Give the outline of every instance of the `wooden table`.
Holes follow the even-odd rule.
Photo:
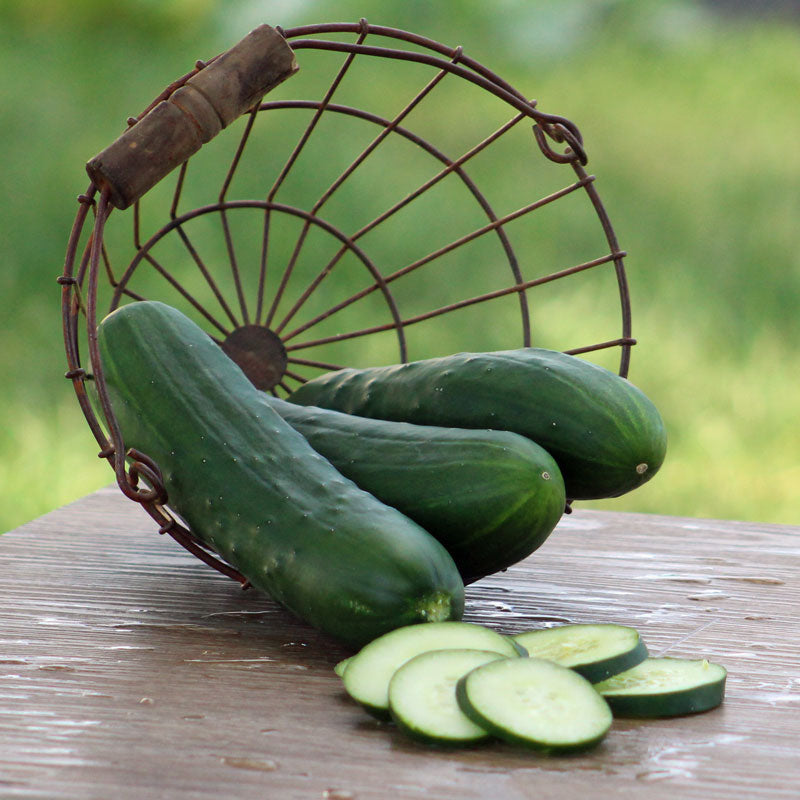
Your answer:
[[[601,747],[580,756],[546,757],[498,743],[470,750],[442,751],[412,743],[390,725],[376,722],[347,699],[331,667],[349,652],[338,644],[296,621],[260,593],[242,590],[157,532],[149,516],[110,487],[0,537],[0,797],[48,800],[302,798],[335,799],[438,798],[560,798],[800,798],[800,631],[796,621],[800,589],[800,528],[579,510],[567,517],[541,549],[521,564],[469,587],[467,618],[509,632],[563,622],[610,621],[639,627],[652,653],[715,660],[729,668],[726,702],[719,709],[691,717],[644,721],[616,721]]]

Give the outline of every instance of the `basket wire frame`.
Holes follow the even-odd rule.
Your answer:
[[[104,238],[106,223],[113,210],[108,191],[92,183],[78,198],[78,210],[68,242],[61,283],[63,331],[70,379],[83,413],[100,448],[99,455],[112,465],[120,491],[143,507],[164,532],[204,562],[247,587],[247,578],[213,554],[171,511],[159,466],[144,453],[126,447],[107,393],[97,348],[97,319],[125,302],[147,299],[133,284],[139,268],[145,263],[204,320],[213,338],[223,346],[237,330],[256,327],[269,333],[285,356],[277,377],[263,388],[276,395],[286,395],[312,375],[346,366],[323,358],[305,356],[304,350],[388,332],[395,334],[399,362],[409,360],[406,328],[499,298],[517,295],[524,348],[532,345],[528,292],[536,287],[608,264],[614,271],[621,312],[621,335],[564,351],[573,355],[619,347],[619,375],[627,376],[632,346],[630,300],[622,252],[592,176],[585,171],[587,158],[580,132],[571,120],[545,113],[495,73],[465,55],[460,47],[452,48],[411,32],[369,24],[364,19],[356,23],[333,23],[278,30],[296,54],[314,50],[343,54],[340,66],[320,100],[263,100],[247,113],[238,143],[215,201],[186,211],[179,212],[190,159],[179,166],[166,223],[148,238],[143,231],[141,200],[136,201],[131,214],[134,257],[118,276]],[[484,223],[385,275],[358,242],[451,175],[458,179],[486,218]],[[526,280],[506,228],[509,224],[580,190],[587,195],[609,248],[605,254]],[[349,234],[324,217],[325,206],[344,183],[389,137],[398,137],[429,155],[439,166],[432,176]],[[534,140],[546,160],[571,167],[575,178],[565,186],[503,214],[498,214],[465,169],[470,162],[521,123],[532,123]],[[495,236],[511,272],[508,285],[404,316],[393,296],[392,283],[484,236]],[[421,105],[449,75],[469,82],[507,104],[511,116],[493,132],[454,158],[403,124],[414,109]],[[339,115],[372,125],[376,134],[307,209],[276,199],[324,115]],[[336,93],[356,59],[390,59],[432,67],[433,75],[392,118],[335,101]],[[286,109],[307,112],[311,118],[262,199],[231,199],[228,194],[258,119]],[[256,302],[249,302],[230,218],[239,209],[257,210],[262,216]],[[234,285],[235,303],[227,300],[219,279],[187,232],[190,221],[216,214],[221,224],[229,264],[223,277]],[[302,321],[302,313],[344,257],[355,258],[369,275],[367,285]],[[177,275],[155,256],[156,244],[175,232],[217,304],[216,312],[194,295]],[[332,237],[337,248],[332,256],[282,311],[303,247],[314,230]],[[389,320],[328,335],[316,335],[314,328],[370,295],[378,295],[385,304]],[[273,290],[268,279],[271,234],[280,215],[294,219],[301,229]],[[213,60],[197,62],[194,69],[168,86],[139,116],[128,119],[131,126]],[[102,277],[109,284],[111,296],[108,308],[98,308]],[[89,359],[81,361],[82,340]],[[94,386],[94,403],[86,383]],[[371,44],[376,39],[394,46]]]

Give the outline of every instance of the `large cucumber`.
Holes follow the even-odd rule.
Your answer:
[[[565,508],[565,489],[558,466],[547,452],[527,438],[509,432],[438,427],[371,419],[314,407],[301,406],[264,395],[265,401],[306,438],[311,446],[356,484],[420,524],[446,547],[457,564],[465,583],[504,569],[529,555],[542,544],[555,527]]]
[[[161,468],[171,507],[185,521],[193,533],[262,590],[309,623],[356,647],[388,631],[410,623],[458,619],[463,612],[464,592],[458,569],[442,545],[417,524],[356,486],[314,450],[301,435],[263,402],[262,395],[210,337],[179,311],[158,302],[142,301],[123,306],[102,320],[98,333],[101,361],[113,408],[126,444],[148,454]]]
[[[488,353],[463,353],[398,365],[360,369],[344,369],[322,375],[300,386],[288,399],[298,404],[320,406],[367,417],[432,425],[506,430],[527,436],[548,451],[558,463],[564,479],[567,497],[575,500],[614,497],[635,489],[654,475],[664,460],[667,439],[662,418],[653,403],[634,385],[614,373],[578,357],[536,347]]]

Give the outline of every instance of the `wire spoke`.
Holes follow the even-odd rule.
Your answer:
[[[460,168],[468,161],[508,131],[515,125],[524,118],[524,114],[518,114],[486,138],[454,161],[443,158],[446,163],[445,168],[415,190],[406,196],[362,228],[354,234],[353,238],[358,239],[392,216],[453,172],[460,172]],[[462,178],[467,176],[462,172]]]
[[[180,167],[177,180],[172,202],[169,214],[171,219],[175,219],[177,215],[177,210],[181,195],[188,167],[189,161],[185,161]]]
[[[148,252],[143,254],[143,258],[148,261],[167,282],[211,324],[224,335],[227,336],[229,332],[220,322],[216,320],[204,306],[175,278]],[[127,287],[122,285],[121,292],[127,292]]]
[[[565,350],[564,352],[569,355],[577,355],[581,354],[619,346],[622,347],[630,347],[637,343],[636,339],[629,337],[621,337],[619,338],[591,345]]]
[[[559,279],[615,260],[627,254],[618,251],[547,275],[460,301],[402,320],[401,325],[405,327],[420,322],[476,304],[512,294],[522,292],[533,287]],[[314,340],[286,346],[287,352],[359,337],[396,328],[396,323],[386,323],[384,324],[349,332],[319,338]]]
[[[309,139],[331,99],[353,62],[357,52],[353,51],[348,54],[338,72],[324,96],[311,120],[298,141],[284,166],[281,170],[267,196],[269,202],[273,201],[278,191]],[[362,32],[358,39],[357,44],[362,44],[367,32]]]
[[[347,332],[319,338],[314,340],[286,346],[287,353],[293,351],[326,344],[343,341],[350,339],[361,337],[380,332],[396,329],[399,325],[395,322],[391,322],[380,325],[373,326],[354,331]],[[400,323],[404,328],[408,321],[403,320]]]
[[[344,368],[344,366],[315,360],[311,360],[293,357],[291,357],[286,360],[290,363],[316,368],[328,371],[336,371]]]
[[[232,180],[240,162],[244,150],[253,128],[257,113],[257,109],[253,109],[248,115],[247,121],[235,153],[224,180],[218,198],[219,203],[223,203],[225,199]]]
[[[311,209],[311,213],[316,215],[323,206],[334,194],[337,190],[398,126],[431,92],[448,73],[444,70],[440,70],[395,116],[344,170],[323,193]],[[299,257],[300,251],[306,238],[311,223],[306,222],[301,232],[290,261],[290,271],[294,267]],[[306,290],[298,301],[279,324],[274,328],[276,332],[282,331],[296,311],[302,304],[310,292]]]
[[[142,295],[129,288],[128,284],[138,264],[145,258],[166,281],[174,288],[217,329],[227,334],[227,329],[194,297],[148,252],[154,241],[144,244],[141,240],[141,222],[140,201],[136,200],[133,210],[133,232],[134,246],[137,253],[120,282],[113,278],[109,264],[107,269],[110,282],[115,289],[112,307],[116,307],[122,294],[138,301],[146,298]],[[176,230],[181,241],[200,271],[219,304],[234,328],[238,323],[213,276],[177,217],[177,212],[185,181],[189,162],[187,161],[180,166],[169,210],[170,228]]]
[[[389,282],[409,273],[468,243],[473,241],[481,236],[546,205],[582,187],[593,180],[593,176],[586,177],[560,190],[550,194],[500,218],[493,220],[487,224],[461,237],[385,277],[385,281]]]
[[[241,276],[232,236],[224,204],[225,198],[239,164],[254,124],[257,111],[253,109],[248,115],[247,121],[233,158],[225,177],[217,200],[221,204],[220,214],[229,261],[239,304],[242,319],[245,324],[249,324],[250,318],[245,294],[242,283]]]
[[[564,196],[594,180],[593,176],[586,177],[558,191],[546,196],[502,217],[496,219],[400,269],[384,277],[384,282],[387,284],[403,276],[477,238]],[[379,289],[378,284],[372,284],[330,308],[284,336],[283,340],[288,341],[346,307]]]
[[[138,301],[142,301],[147,299],[146,297],[127,288],[122,289],[122,294],[129,297],[134,300]]]
[[[181,224],[177,223],[177,211],[185,182],[189,161],[185,161],[180,167],[170,208],[169,217],[181,240],[198,267],[218,302],[234,327],[238,326],[237,321],[226,301],[219,287]],[[137,251],[142,252],[143,247],[139,239],[139,200],[135,205],[135,244]],[[124,293],[128,293],[127,289],[123,289]],[[227,227],[224,219],[222,224]],[[206,313],[207,319],[211,318]]]
[[[266,286],[266,276],[268,259],[270,226],[271,218],[271,207],[267,207],[264,212],[264,221],[262,231],[262,239],[259,269],[259,275],[257,301],[255,320],[256,324],[261,324]]]
[[[440,82],[448,73],[441,69],[406,105],[383,129],[340,175],[323,194],[313,208],[312,212],[318,211],[322,206],[344,182],[377,148],[421,102]]]
[[[227,253],[240,308],[242,319],[245,324],[249,324],[249,315],[234,245],[227,214],[224,205],[220,210],[220,217],[225,239]]]
[[[356,51],[348,53],[342,65],[333,80],[312,118],[275,181],[267,196],[267,201],[272,204],[279,189],[311,136],[335,92],[355,59]],[[280,280],[265,320],[265,325],[270,326],[294,267],[295,257],[292,257],[285,268]],[[362,44],[367,34],[367,29],[363,27],[357,41],[358,46]],[[304,226],[302,236],[303,240],[308,229]]]
[[[103,262],[105,273],[111,287],[115,287],[117,284],[110,261],[110,257],[104,241],[101,247],[101,257]]]
[[[408,319],[404,320],[403,325],[412,324],[479,303],[516,293],[522,292],[534,287],[560,279],[615,260],[620,257],[626,255],[623,253],[613,253],[533,279],[501,289],[496,290],[453,303]]]
[[[212,292],[234,328],[238,326],[238,322],[212,275],[199,253],[190,240],[182,225],[178,224],[175,228],[181,240],[203,276]],[[150,261],[149,253],[144,256]]]
[[[439,183],[442,179],[455,172],[467,186],[490,219],[497,219],[488,203],[463,170],[463,165],[516,125],[525,115],[518,114],[461,156],[453,161],[427,143],[395,124],[393,130],[421,146],[445,164],[445,167],[415,190],[383,212],[352,235],[351,239],[355,241],[387,220],[415,199]],[[275,330],[280,333],[332,270],[346,252],[346,248],[342,247],[308,286]],[[502,230],[498,229],[498,233],[510,262],[516,279],[521,280],[515,256]],[[363,115],[367,119],[387,127],[393,123],[372,115]],[[347,113],[359,113],[346,107],[333,107],[329,109]],[[290,336],[295,334],[298,330],[292,332]]]
[[[284,376],[292,379],[300,383],[304,383],[307,379],[304,378],[296,373],[292,372],[293,371],[285,370]]]

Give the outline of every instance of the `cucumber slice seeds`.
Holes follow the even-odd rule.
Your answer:
[[[435,744],[471,744],[490,738],[489,732],[465,715],[457,702],[455,688],[459,680],[474,669],[490,662],[507,658],[500,654],[486,651],[465,649],[450,649],[425,652],[408,661],[395,672],[390,682],[388,692],[390,709],[393,720],[407,733],[414,738]]]
[[[543,658],[574,670],[591,682],[596,683],[635,666],[648,656],[647,648],[636,629],[616,624],[605,623],[601,624],[567,624],[515,634],[513,638],[533,657]]]
[[[596,684],[595,688],[608,702],[616,716],[635,717],[665,717],[678,716],[706,711],[720,705],[723,700],[727,673],[723,666],[704,660],[692,660],[665,657],[647,659],[634,667]]]

